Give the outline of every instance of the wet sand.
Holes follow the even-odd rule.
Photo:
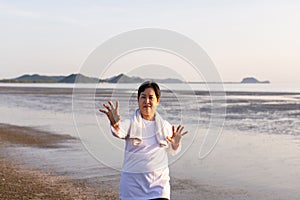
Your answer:
[[[0,199],[79,199],[118,199],[117,191],[112,189],[108,183],[106,186],[98,185],[100,187],[91,187],[87,180],[71,179],[73,177],[53,175],[51,169],[48,171],[42,171],[23,164],[21,158],[11,157],[9,153],[5,150],[8,148],[17,148],[21,146],[40,148],[60,148],[63,143],[75,139],[65,135],[57,135],[37,130],[32,128],[15,126],[0,124],[0,169],[1,167],[0,176]]]
[[[0,124],[0,166],[1,170],[0,175],[0,199],[60,199],[64,200],[71,199],[118,199],[118,195],[119,175],[117,178],[99,177],[93,177],[80,179],[65,175],[61,176],[53,169],[50,166],[39,169],[30,164],[35,161],[23,161],[31,157],[22,155],[19,151],[25,147],[32,148],[36,151],[47,148],[62,148],[66,144],[77,140],[67,135],[58,135],[28,127],[24,127],[4,124]],[[245,197],[245,191],[237,190],[230,190],[223,188],[205,184],[196,183],[188,179],[179,179],[171,176],[171,183],[172,191],[171,200],[192,199],[212,200],[229,199],[240,199]],[[13,149],[14,153],[11,152]]]
[[[28,127],[18,126],[14,126],[0,123],[0,138],[2,142],[18,145],[23,146],[27,146],[41,148],[57,148],[63,146],[62,142],[66,142],[69,140],[74,140],[76,139],[68,135],[61,135],[51,134],[48,132],[43,131]]]
[[[196,159],[192,161],[184,157],[175,164],[171,166],[171,176],[172,200],[192,199],[211,200],[238,200],[243,199],[247,200],[258,199],[295,199],[299,192],[296,192],[298,172],[296,154],[298,149],[291,146],[289,140],[276,141],[274,136],[260,136],[257,142],[258,137],[251,135],[232,135],[225,133],[212,155],[198,166],[199,160]],[[78,140],[66,135],[57,135],[42,131],[32,128],[0,124],[0,199],[118,199],[118,195],[119,175],[109,175],[101,174],[102,177],[76,178],[66,175],[60,175],[48,165],[40,169],[32,166],[28,160],[24,163],[24,159],[30,159],[30,155],[25,157],[20,151],[25,148],[31,148],[35,151],[40,151],[44,149],[54,148],[61,149],[68,143],[76,142]],[[239,181],[234,178],[240,178],[244,179],[249,183],[248,185]],[[195,176],[199,177],[200,181],[192,181]],[[290,145],[290,149],[286,149],[286,145]],[[296,140],[293,146],[299,144]],[[182,170],[184,165],[188,170]],[[274,149],[274,145],[280,147]],[[251,187],[250,183],[256,184]],[[234,144],[239,144],[236,148]],[[292,163],[296,167],[291,167]],[[271,189],[266,188],[269,185]],[[239,151],[235,151],[238,147]],[[266,153],[265,156],[260,155]],[[273,155],[277,155],[278,159]],[[223,174],[231,174],[231,176]]]

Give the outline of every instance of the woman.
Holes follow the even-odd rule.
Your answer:
[[[180,151],[181,147],[181,140],[183,135],[188,133],[183,131],[184,127],[180,125],[176,128],[161,118],[156,109],[160,102],[160,88],[155,82],[147,81],[140,86],[138,90],[138,104],[139,108],[135,111],[130,120],[120,122],[119,107],[119,101],[116,102],[116,108],[111,101],[108,102],[110,106],[102,104],[107,110],[100,109],[100,112],[106,114],[110,122],[113,135],[117,137],[125,140],[126,144],[120,184],[120,191],[119,195],[121,200],[129,200],[170,199],[170,190],[168,160],[167,153],[174,155]]]

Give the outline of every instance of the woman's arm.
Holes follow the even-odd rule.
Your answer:
[[[127,135],[130,124],[130,120],[128,119],[124,120],[123,120],[118,123],[117,127],[115,127],[111,125],[111,131],[113,135],[114,136],[121,139],[125,139]]]

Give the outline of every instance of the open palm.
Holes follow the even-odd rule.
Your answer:
[[[119,101],[116,101],[116,108],[114,105],[112,102],[113,101],[108,101],[108,102],[110,106],[106,105],[108,104],[103,104],[103,105],[107,110],[100,109],[99,111],[107,115],[108,118],[112,126],[115,126],[120,121],[121,117],[119,113]]]
[[[176,128],[176,129],[175,131],[175,127],[173,124],[172,129],[172,135],[170,138],[168,135],[166,139],[172,144],[175,145],[179,145],[180,142],[183,136],[189,132],[187,131],[183,132],[184,126],[180,125]]]

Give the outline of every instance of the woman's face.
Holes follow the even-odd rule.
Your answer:
[[[146,88],[140,95],[138,100],[139,108],[143,118],[147,120],[153,120],[154,115],[156,111],[156,107],[159,105],[160,99],[157,99],[155,92],[153,88]]]

